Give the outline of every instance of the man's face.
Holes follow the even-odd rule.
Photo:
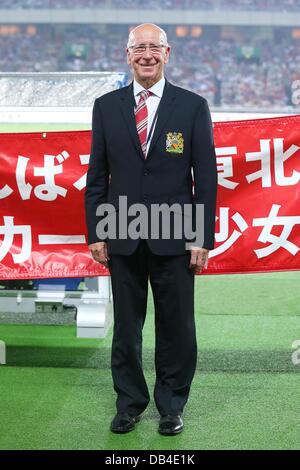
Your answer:
[[[159,29],[153,28],[144,28],[140,27],[134,33],[135,40],[131,47],[127,49],[127,63],[132,67],[135,79],[140,83],[145,83],[151,86],[161,79],[163,74],[164,66],[168,61],[170,52],[170,47],[157,47],[155,51],[155,46],[161,46],[162,43]],[[141,53],[139,46],[147,46],[145,51]]]

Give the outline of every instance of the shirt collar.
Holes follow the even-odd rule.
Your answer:
[[[162,97],[163,92],[165,84],[165,79],[164,75],[161,79],[150,88],[149,89],[153,94],[160,98]],[[144,88],[134,79],[133,84],[133,88],[134,96],[136,97]]]

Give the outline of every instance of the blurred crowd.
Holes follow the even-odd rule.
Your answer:
[[[293,81],[299,79],[300,61],[300,41],[296,42],[284,40],[279,45],[265,40],[258,45],[261,55],[259,60],[240,60],[237,55],[238,43],[232,40],[219,40],[215,42],[197,38],[182,40],[172,40],[173,54],[168,70],[168,76],[171,81],[196,92],[206,97],[211,105],[229,107],[233,106],[263,108],[278,108],[292,105],[291,98],[291,85]]]
[[[126,9],[130,8],[141,9],[139,8],[150,9],[205,9],[233,9],[257,11],[257,10],[288,11],[300,11],[300,0],[151,0],[151,4],[148,0],[1,0],[0,5],[0,9],[42,9],[83,8],[122,8]]]
[[[295,40],[284,37],[279,41],[267,40],[256,41],[255,46],[259,49],[260,57],[255,60],[242,60],[237,56],[238,40],[230,39],[217,39],[213,41],[207,38],[177,38],[168,36],[172,49],[170,61],[166,68],[166,76],[172,82],[196,92],[206,97],[211,105],[220,106],[234,106],[270,108],[279,108],[283,106],[291,105],[291,83],[299,78],[300,62],[300,40]],[[75,29],[53,34],[50,28],[33,36],[27,36],[23,33],[13,36],[0,36],[0,72],[17,72],[90,71],[110,71],[129,72],[129,81],[131,77],[126,61],[124,35],[99,36],[97,30],[86,27],[79,32]],[[87,47],[87,54],[83,57],[68,57],[64,51],[64,44],[73,42]]]

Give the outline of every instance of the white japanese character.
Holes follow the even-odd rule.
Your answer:
[[[291,186],[299,183],[300,179],[300,172],[293,170],[292,175],[288,176],[285,176],[284,171],[284,162],[296,153],[300,148],[294,144],[284,151],[283,146],[284,138],[273,138],[274,150],[274,167],[275,181],[278,186]],[[262,179],[262,187],[271,187],[271,162],[270,139],[260,139],[261,152],[252,152],[246,153],[246,161],[261,161],[261,169],[246,176],[248,183],[260,178]]]
[[[52,201],[56,199],[58,195],[65,197],[67,192],[68,191],[64,188],[55,184],[55,175],[63,173],[63,168],[61,163],[69,157],[69,155],[65,150],[56,156],[50,155],[44,155],[44,167],[34,168],[34,176],[43,176],[46,182],[35,187],[34,192],[37,198],[41,200],[48,201]],[[55,159],[61,164],[55,165]]]
[[[9,195],[13,193],[13,191],[7,184],[1,189],[0,190],[0,199],[3,199],[9,196]]]
[[[54,245],[63,244],[84,244],[86,243],[86,239],[85,235],[61,235],[45,234],[43,235],[38,235],[38,240],[40,245],[46,245],[50,244]]]
[[[210,258],[218,255],[228,250],[238,239],[242,234],[248,227],[247,223],[241,215],[237,211],[231,218],[237,226],[239,230],[234,230],[229,237],[229,207],[220,207],[220,221],[219,223],[220,229],[219,233],[216,233],[215,236],[216,242],[225,242],[216,248],[210,251],[209,256]],[[216,219],[219,220],[218,216]]]
[[[218,179],[218,184],[228,189],[235,189],[239,183],[237,182],[231,181],[227,179],[233,176],[233,172],[232,155],[237,155],[237,147],[224,147],[220,148],[216,148],[217,163]]]
[[[19,191],[22,200],[26,200],[30,199],[31,192],[32,190],[32,186],[30,183],[26,183],[25,176],[27,167],[29,160],[29,158],[20,155],[18,158],[16,170],[16,178],[17,184]]]
[[[86,173],[81,177],[74,183],[73,182],[73,186],[77,188],[79,191],[86,187],[86,183],[87,173]],[[81,165],[87,165],[89,162],[90,155],[89,154],[87,155],[82,155],[78,156],[80,157]]]
[[[268,217],[264,218],[257,218],[253,219],[253,226],[264,226],[259,236],[258,241],[265,243],[270,243],[267,247],[255,250],[254,251],[258,258],[266,257],[280,248],[284,248],[295,256],[299,250],[298,246],[288,240],[288,238],[295,224],[300,224],[300,216],[277,216],[279,210],[282,205],[273,204]],[[274,226],[283,226],[280,236],[274,235],[271,233]]]
[[[262,179],[262,187],[271,187],[271,174],[270,151],[270,139],[260,139],[260,152],[250,152],[246,153],[246,161],[261,161],[261,169],[257,171],[246,176],[248,183],[260,178]]]
[[[14,225],[14,216],[4,216],[4,225],[0,227],[0,235],[4,235],[0,248],[0,260],[1,262],[11,249],[13,245],[14,235],[22,234],[22,247],[20,253],[11,253],[13,258],[14,263],[21,263],[26,261],[30,257],[31,251],[32,242],[31,237],[31,227],[28,225]]]
[[[283,163],[298,151],[300,147],[293,144],[285,151],[283,149],[283,144],[284,138],[275,138],[274,141],[275,170],[275,179],[276,183],[280,186],[288,186],[298,184],[300,180],[300,172],[293,170],[292,175],[288,176],[284,176],[284,167]]]

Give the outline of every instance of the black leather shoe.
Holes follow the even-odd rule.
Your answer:
[[[180,433],[183,429],[183,423],[182,419],[180,415],[164,415],[166,416],[161,416],[159,424],[159,428],[158,430],[160,434],[165,435],[175,435]]]
[[[131,416],[127,413],[118,413],[114,418],[111,423],[110,430],[115,433],[126,433],[131,431],[135,428],[135,424],[140,421],[141,417],[141,415],[137,416]]]

